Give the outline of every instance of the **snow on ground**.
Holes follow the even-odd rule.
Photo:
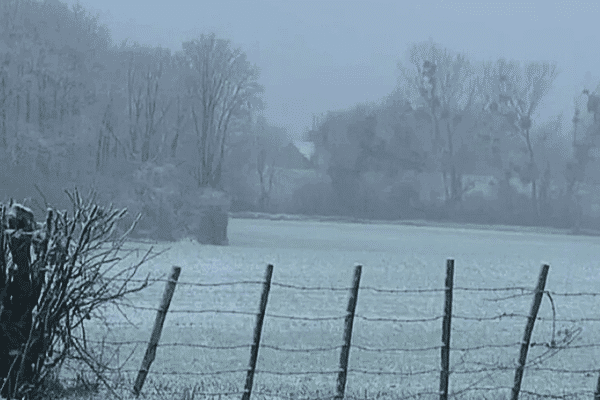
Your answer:
[[[379,224],[231,219],[229,225],[229,247],[205,246],[186,240],[169,245],[170,251],[144,266],[144,272],[167,276],[172,265],[182,266],[180,282],[262,281],[267,263],[275,264],[273,282],[320,287],[349,287],[355,264],[363,265],[361,287],[412,289],[417,288],[443,288],[446,258],[455,258],[455,287],[488,288],[535,286],[542,263],[550,263],[550,270],[546,290],[558,292],[600,292],[597,256],[600,252],[600,238],[518,231],[501,231]],[[205,309],[257,312],[261,285],[239,285],[214,288],[178,285],[160,344],[170,343],[225,346],[251,343],[255,317],[237,314],[185,313]],[[352,348],[350,360],[351,368],[374,371],[412,372],[413,376],[370,375],[354,372],[349,375],[348,391],[361,394],[364,389],[406,393],[437,389],[439,374],[416,372],[440,368],[439,350],[380,352]],[[479,386],[511,386],[519,348],[515,345],[464,352],[456,350],[451,353],[452,368],[451,387],[458,390],[474,382]],[[356,318],[352,344],[372,348],[418,348],[441,345],[441,320],[412,323],[396,323]],[[160,347],[150,375],[157,377],[158,371],[201,372],[247,368],[249,348],[226,350],[171,346]],[[343,319],[332,321],[305,321],[266,317],[261,343],[288,348],[304,348],[341,345]],[[369,318],[432,318],[443,314],[443,293],[409,294],[390,294],[364,289],[359,292],[357,314]],[[341,316],[345,314],[348,293],[344,291],[304,291],[272,286],[267,314],[316,317]],[[526,318],[505,318],[482,321],[454,318],[451,347],[457,348],[518,343],[522,337]],[[457,290],[454,295],[454,315],[465,317],[490,317],[504,313],[528,314],[531,302],[531,295],[493,301],[519,292],[474,292]],[[260,351],[258,370],[267,371],[297,371],[336,370],[340,349],[309,353],[285,353],[264,347]],[[600,343],[597,322],[564,320],[598,317],[594,314],[600,300],[595,297],[554,297],[557,315],[556,330],[583,328],[576,345]],[[545,393],[572,388],[593,390],[597,376],[592,375],[527,370],[522,389]],[[255,380],[257,386],[303,387],[307,390],[330,394],[335,388],[335,374],[285,377],[259,373]],[[597,368],[598,350],[593,347],[565,350],[537,367],[578,370]],[[154,311],[130,310],[128,317],[138,326],[114,325],[112,340],[148,340],[154,319]],[[552,307],[545,297],[539,315],[547,320],[537,322],[533,342],[549,342],[552,336]],[[134,298],[135,306],[157,307],[164,289],[161,282]],[[139,345],[125,368],[136,370],[145,351],[145,345]],[[213,378],[242,387],[245,375],[238,373]],[[503,365],[507,370],[497,372],[460,374],[465,370],[479,370]],[[530,349],[531,360],[549,349],[540,346]],[[202,379],[186,376],[186,383]],[[113,322],[122,321],[115,313]]]

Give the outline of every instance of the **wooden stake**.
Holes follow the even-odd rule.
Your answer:
[[[144,383],[149,371],[151,365],[155,358],[156,351],[164,323],[171,301],[181,269],[179,266],[173,266],[169,280],[166,285],[161,304],[157,313],[154,326],[148,346],[138,374],[133,390],[135,397],[139,396]]]

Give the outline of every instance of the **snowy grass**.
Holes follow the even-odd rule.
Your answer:
[[[274,264],[273,282],[307,286],[349,287],[355,264],[363,265],[361,286],[393,289],[443,288],[446,258],[455,258],[455,287],[492,288],[516,286],[534,288],[542,262],[551,266],[546,289],[557,292],[600,292],[597,256],[600,252],[599,238],[520,231],[500,231],[377,224],[230,219],[228,247],[203,246],[187,240],[169,245],[170,251],[144,267],[155,276],[167,276],[172,265],[182,266],[180,282],[262,281],[267,263]],[[178,285],[164,329],[161,344],[180,343],[181,347],[159,347],[144,393],[176,393],[183,399],[182,389],[200,385],[205,392],[242,391],[246,373],[200,377],[193,373],[247,368],[250,349],[216,350],[189,347],[185,345],[233,346],[251,343],[255,317],[242,315],[179,313],[175,311],[213,309],[257,312],[261,285],[238,285],[212,288]],[[440,351],[382,352],[365,351],[354,347],[350,355],[350,368],[369,371],[412,373],[408,376],[349,374],[346,394],[358,398],[397,398],[416,393],[438,391],[439,373],[418,373],[440,367]],[[451,392],[469,387],[488,388],[511,387],[519,346],[451,352]],[[358,318],[354,324],[353,345],[371,348],[418,348],[441,345],[441,321],[406,323],[368,321]],[[287,348],[329,347],[341,345],[343,320],[313,322],[266,317],[261,343]],[[442,315],[444,293],[390,294],[361,290],[356,313],[371,318],[428,318]],[[303,291],[272,286],[267,314],[315,317],[344,316],[348,293],[344,291]],[[490,321],[453,319],[452,348],[459,348],[517,343],[521,341],[525,318],[504,318]],[[282,376],[260,373],[255,376],[255,391],[299,398],[327,397],[335,394],[336,374]],[[516,293],[454,292],[454,315],[485,318],[504,313],[528,314],[531,302],[531,295],[496,301],[492,299]],[[340,350],[306,353],[277,351],[265,347],[260,350],[257,370],[282,372],[336,370]],[[526,370],[522,390],[557,395],[586,391],[594,390],[597,374]],[[116,313],[110,341],[148,340],[155,312],[129,309],[128,316],[135,327],[125,324]],[[599,369],[597,347],[564,350],[536,367],[566,370]],[[593,297],[554,297],[558,319],[596,318],[599,300]],[[599,323],[558,321],[555,330],[583,329],[573,345],[600,344]],[[136,306],[157,308],[164,288],[161,282],[134,299]],[[553,321],[538,321],[532,342],[551,342]],[[507,398],[509,390],[468,391],[456,398]],[[136,371],[146,347],[139,344],[123,368]],[[544,298],[539,316],[553,318],[550,303]],[[530,348],[530,360],[549,350],[542,346]],[[459,371],[479,371],[504,365],[503,371],[464,373]],[[121,362],[135,347],[121,347]],[[129,389],[136,375],[132,373],[122,384]],[[181,375],[159,375],[161,371]]]

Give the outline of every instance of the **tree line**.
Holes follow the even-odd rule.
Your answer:
[[[340,199],[344,212],[356,215],[385,217],[389,212],[399,217],[445,218],[486,222],[579,227],[586,184],[594,184],[599,179],[593,154],[597,145],[599,98],[595,92],[584,91],[575,97],[575,112],[571,126],[564,127],[563,114],[541,121],[537,115],[558,74],[556,63],[549,61],[524,62],[502,59],[491,62],[472,61],[464,54],[446,49],[431,40],[409,46],[407,63],[399,63],[400,78],[396,89],[386,98],[371,104],[361,104],[351,109],[321,115],[308,135],[316,144],[321,169],[331,176],[334,197]],[[441,193],[428,201],[417,201],[425,177],[439,177]],[[380,188],[401,185],[397,197],[384,196],[372,199],[376,181]],[[489,184],[492,196],[477,195],[477,187],[473,177],[491,177]],[[528,189],[528,194],[518,190],[517,186]],[[381,205],[373,210],[373,203]]]
[[[24,182],[50,182],[57,188],[92,181],[112,185],[115,179],[123,181],[141,164],[174,165],[187,186],[208,187],[233,193],[247,209],[270,210],[271,189],[276,185],[277,156],[286,142],[286,130],[270,125],[262,115],[264,107],[258,68],[247,60],[245,52],[211,33],[183,43],[181,52],[126,42],[114,44],[107,28],[80,6],[69,7],[58,0],[6,0],[0,3],[0,132],[0,154],[6,187]],[[537,115],[557,75],[556,64],[544,61],[520,62],[502,59],[492,62],[479,62],[430,41],[409,46],[407,63],[399,64],[400,79],[396,88],[380,101],[318,116],[307,137],[315,146],[312,164],[327,180],[295,189],[317,214],[343,214],[371,218],[404,218],[413,217],[471,219],[486,222],[542,224],[579,226],[585,186],[596,179],[594,153],[598,128],[599,96],[587,90],[575,97],[575,114],[568,129],[573,136],[562,134],[567,123],[561,114],[542,122]],[[473,195],[479,189],[472,176],[493,176],[493,198]],[[422,198],[426,177],[439,177],[441,193]],[[257,177],[259,188],[249,188],[247,173]],[[528,190],[527,196],[515,189],[515,179]],[[291,213],[303,211],[292,203],[283,208]]]
[[[128,169],[123,163],[171,162],[182,163],[197,186],[220,187],[231,134],[247,128],[250,113],[261,110],[261,86],[257,84],[258,69],[249,62],[242,51],[233,47],[230,41],[218,38],[212,33],[184,43],[180,52],[126,42],[113,44],[108,30],[78,4],[71,8],[57,0],[6,0],[0,6],[0,24],[5,28],[0,33],[0,145],[4,163],[14,166],[31,167],[41,174],[40,178],[74,179],[74,170],[82,177],[100,173],[108,169]]]

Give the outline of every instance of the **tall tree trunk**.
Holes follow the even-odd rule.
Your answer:
[[[30,121],[31,103],[31,98],[29,86],[26,90],[26,123],[29,123]]]
[[[1,134],[3,148],[6,150],[7,146],[7,117],[6,110],[9,104],[9,97],[6,88],[6,78],[4,75],[2,78],[2,93],[1,116],[1,131],[0,136]]]
[[[536,181],[534,178],[532,181],[532,204],[534,215],[537,219],[539,216],[538,204],[537,197],[537,188]]]
[[[532,182],[532,208],[533,214],[536,219],[536,221],[539,216],[538,204],[537,197],[537,191],[536,182],[537,178],[535,174],[531,176]],[[530,168],[535,168],[536,165],[535,162],[534,154],[530,138],[530,128],[526,129],[524,134],[529,155],[530,159]]]

